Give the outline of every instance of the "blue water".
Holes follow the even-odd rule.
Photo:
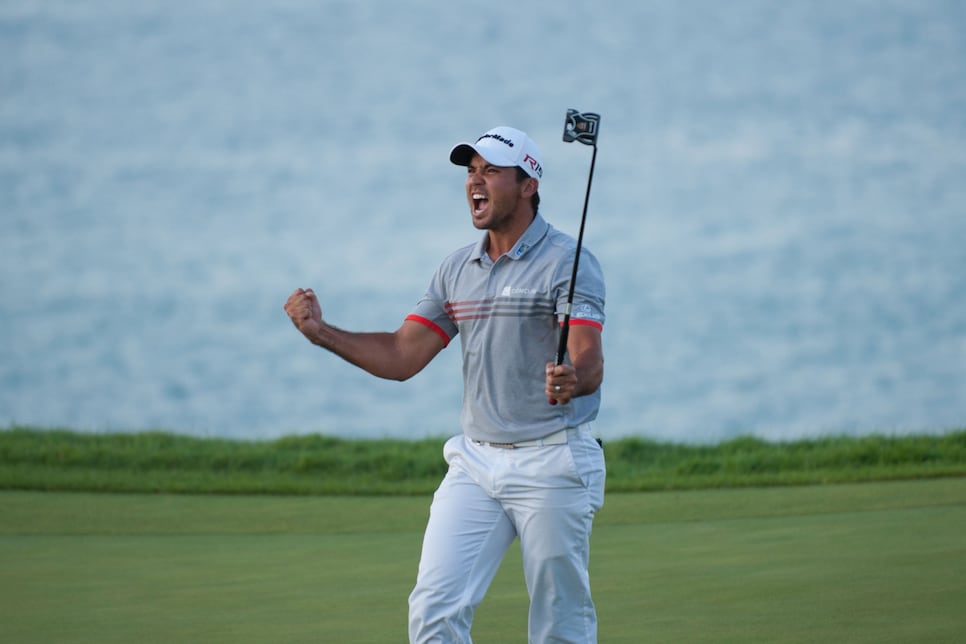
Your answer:
[[[600,144],[585,242],[602,260],[609,286],[604,403],[596,429],[605,437],[636,435],[698,443],[744,434],[783,440],[831,433],[938,432],[966,425],[966,5],[956,0],[769,2],[764,0],[588,3],[539,1],[487,3],[197,0],[191,3],[49,0],[4,0],[0,16],[0,421],[101,431],[159,428],[205,436],[268,438],[291,433],[415,437],[456,433],[461,392],[456,344],[411,382],[380,382],[304,342],[285,317],[281,304],[296,286],[314,286],[331,323],[355,330],[393,330],[420,296],[440,258],[476,237],[463,196],[461,171],[447,162],[449,146],[501,123],[526,129],[544,149],[543,214],[557,227],[577,233],[591,149],[559,140],[567,107],[602,113]]]

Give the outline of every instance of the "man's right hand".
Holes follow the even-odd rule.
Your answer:
[[[293,323],[304,336],[310,340],[315,340],[323,324],[321,308],[317,297],[312,289],[306,289],[298,288],[289,296],[283,308]]]

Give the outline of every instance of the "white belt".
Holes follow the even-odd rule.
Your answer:
[[[475,439],[471,439],[475,444],[492,447],[506,449],[513,449],[527,447],[547,446],[567,444],[568,440],[570,434],[581,429],[584,425],[574,428],[564,429],[539,439],[507,443],[480,441]]]

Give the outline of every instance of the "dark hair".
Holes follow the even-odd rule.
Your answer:
[[[519,183],[531,177],[522,167],[516,166],[517,178],[518,183]],[[537,213],[540,200],[539,192],[535,192],[531,198],[531,204],[534,214]]]

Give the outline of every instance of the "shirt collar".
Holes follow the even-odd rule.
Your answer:
[[[532,222],[524,232],[514,246],[505,254],[508,258],[516,260],[521,258],[542,240],[546,235],[549,229],[549,225],[538,212]],[[486,245],[488,237],[485,233],[476,246],[475,252],[471,256],[471,261],[480,261],[488,257],[486,251]]]

